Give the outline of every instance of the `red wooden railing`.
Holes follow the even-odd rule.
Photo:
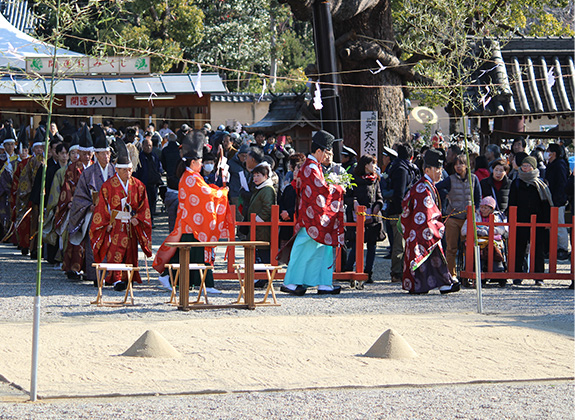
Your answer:
[[[575,229],[575,217],[572,217],[571,223],[559,224],[558,207],[551,207],[550,223],[537,223],[536,215],[532,215],[530,223],[517,221],[517,207],[509,207],[508,221],[504,223],[495,223],[493,214],[487,223],[477,223],[477,225],[489,227],[488,245],[488,258],[487,265],[488,271],[482,271],[481,278],[494,279],[522,279],[543,280],[547,279],[566,280],[573,280],[575,275],[575,235],[571,234],[571,268],[569,273],[557,273],[558,228],[563,227]],[[493,266],[494,230],[494,226],[508,226],[507,251],[507,272],[494,272]],[[517,227],[530,227],[530,244],[529,249],[530,265],[528,273],[514,271],[515,267]],[[536,243],[536,227],[549,229],[549,262],[548,273],[534,273],[534,266]],[[469,228],[465,243],[465,265],[460,274],[461,278],[471,279],[475,278],[474,263],[474,238]],[[467,214],[467,220],[472,221],[472,207],[468,205]]]
[[[270,255],[272,264],[276,263],[275,257],[279,250],[279,228],[282,226],[294,226],[296,222],[292,221],[286,222],[281,220],[279,216],[279,205],[272,205],[271,222],[256,222],[255,218],[256,214],[251,214],[251,221],[237,222],[235,218],[235,206],[230,206],[233,217],[233,227],[232,231],[235,232],[237,226],[250,226],[250,240],[256,240],[256,226],[271,226]],[[341,272],[341,255],[337,255],[335,268],[333,277],[337,280],[348,280],[365,281],[367,278],[367,274],[363,272],[364,266],[364,230],[365,216],[362,214],[358,214],[355,222],[351,222],[345,223],[345,226],[356,227],[356,267],[354,272]],[[235,279],[236,276],[233,265],[235,264],[235,247],[228,247],[227,258],[227,268],[226,272],[214,271],[214,279]],[[266,272],[255,272],[255,279],[267,279]],[[366,209],[363,205],[357,208],[358,213],[364,213]],[[279,271],[275,278],[284,278],[285,273]]]

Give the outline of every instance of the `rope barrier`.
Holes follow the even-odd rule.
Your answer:
[[[355,214],[360,215],[362,215],[366,217],[373,217],[380,218],[386,220],[393,221],[397,221],[400,219],[398,218],[394,218],[383,216],[384,215],[369,214],[365,212],[355,212]],[[454,212],[453,211],[448,215],[443,217],[445,221],[451,217],[457,215],[461,214],[466,213],[466,210],[462,210],[464,211]]]

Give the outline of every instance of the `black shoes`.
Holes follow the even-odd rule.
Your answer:
[[[333,286],[333,289],[331,290],[326,290],[318,289],[318,295],[328,295],[326,294],[336,295],[340,294],[341,290],[341,286]]]
[[[122,291],[126,290],[127,286],[127,282],[125,281],[119,281],[115,283],[113,287],[115,291]]]
[[[559,249],[557,253],[557,260],[563,261],[564,260],[569,260],[571,256],[571,253],[565,250]]]
[[[263,289],[267,287],[268,281],[269,280],[261,279],[254,282],[254,288],[257,289]]]
[[[364,282],[367,283],[374,283],[372,276],[372,272],[368,272],[368,277],[366,281]]]
[[[444,290],[440,290],[441,295],[442,294],[446,294],[449,293],[456,292],[460,291],[461,285],[459,282],[452,284],[450,289]]]
[[[280,287],[280,291],[296,296],[303,296],[306,292],[307,289],[301,285],[298,285],[295,290],[289,289],[283,285]]]
[[[80,274],[74,271],[67,271],[66,274],[68,280],[77,281],[83,280]]]

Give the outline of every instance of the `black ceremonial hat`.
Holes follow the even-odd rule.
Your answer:
[[[425,152],[424,157],[424,162],[426,166],[434,167],[436,168],[440,168],[442,167],[444,162],[444,158],[442,154],[438,150],[434,149],[430,149]]]
[[[46,136],[46,126],[44,125],[39,125],[36,130],[35,136],[34,138],[32,147],[36,146],[37,145],[43,145],[45,144]]]
[[[341,141],[341,139],[336,139],[333,135],[326,131],[322,130],[316,132],[312,138],[312,142],[319,146],[323,149],[331,149],[334,142],[337,141]]]
[[[192,133],[189,132],[185,135],[182,141],[182,147],[184,158],[196,160],[197,159],[201,159],[203,156],[203,148],[205,144],[205,135],[200,131],[196,131]]]
[[[78,133],[74,133],[69,137],[71,137],[71,141],[69,145],[69,151],[73,150],[74,149],[78,150],[79,148],[79,140]]]
[[[117,157],[115,165],[116,168],[132,168],[132,162],[125,142],[121,139],[116,139],[116,155]]]
[[[84,151],[93,151],[93,144],[92,137],[89,130],[87,125],[85,124],[80,130],[78,134],[79,140],[79,150]]]
[[[110,150],[107,138],[100,124],[94,124],[92,129],[92,133],[94,141],[94,152],[100,152]]]
[[[18,138],[19,147],[22,148],[22,147],[29,148],[29,134],[27,128],[29,127],[25,126],[22,126],[19,131]]]

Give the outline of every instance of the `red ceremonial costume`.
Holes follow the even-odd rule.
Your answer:
[[[441,220],[441,213],[438,192],[433,182],[425,175],[408,191],[402,203],[403,211],[401,218],[401,222],[404,238],[406,242],[404,258],[403,289],[415,293],[424,293],[432,289],[452,284],[452,279],[447,268],[446,260],[442,248],[441,242],[444,232],[444,225]]]
[[[295,227],[296,235],[290,255],[290,259],[284,281],[285,285],[322,286],[331,287],[333,280],[334,256],[334,247],[344,244],[344,232],[343,217],[344,213],[343,199],[345,191],[343,187],[338,185],[328,185],[325,180],[319,162],[310,154],[299,171],[300,188],[298,192],[299,199],[298,216],[297,222]]]
[[[344,244],[344,213],[343,198],[345,194],[344,187],[337,185],[330,186],[326,183],[320,164],[309,155],[299,172],[300,185],[299,196],[298,218],[295,227],[297,233],[301,227],[306,228],[307,234],[317,242],[326,245],[335,246]]]
[[[77,245],[70,243],[67,231],[69,216],[69,205],[72,201],[79,180],[84,168],[84,164],[79,160],[67,167],[57,206],[54,218],[54,224],[55,232],[60,236],[65,235],[67,243],[64,249],[62,271],[74,271],[78,272],[85,269],[84,247],[83,244]]]
[[[31,235],[37,233],[31,231],[32,224],[37,227],[37,221],[33,224],[32,221],[32,204],[30,201],[30,196],[36,175],[36,173],[42,165],[43,159],[43,155],[38,155],[30,158],[22,168],[19,178],[15,199],[16,223],[20,223],[17,230],[18,236],[18,243],[21,248],[29,248],[31,243]]]
[[[16,197],[21,173],[23,169],[26,165],[30,157],[27,157],[18,163],[14,172],[10,195],[10,199],[9,203],[11,208],[11,219],[14,224],[18,222],[17,218],[16,205]],[[14,245],[19,245],[19,234],[16,230],[16,234],[12,235],[11,240]]]
[[[95,263],[101,263],[105,260],[110,263],[124,263],[138,266],[138,242],[147,257],[151,257],[151,236],[152,232],[151,215],[147,198],[145,185],[135,177],[130,177],[127,182],[127,192],[117,174],[102,184],[99,195],[98,202],[94,210],[90,231],[90,237],[93,249]],[[122,280],[122,272],[114,272],[106,279],[106,283],[111,284]],[[141,283],[141,279],[139,273],[135,271],[133,281]],[[132,218],[138,219],[138,224],[134,226],[131,221]],[[110,224],[112,228],[108,231]]]
[[[187,167],[179,182],[179,202],[177,218],[174,230],[168,236],[157,252],[153,265],[154,269],[160,273],[164,273],[164,267],[174,255],[177,248],[166,246],[167,242],[179,242],[183,234],[193,234],[196,239],[201,242],[211,241],[215,242],[221,239],[230,238],[229,225],[231,217],[228,202],[228,191],[224,188],[219,188],[214,185],[208,185],[200,174]],[[205,257],[205,262],[211,262],[211,249],[206,248]]]

